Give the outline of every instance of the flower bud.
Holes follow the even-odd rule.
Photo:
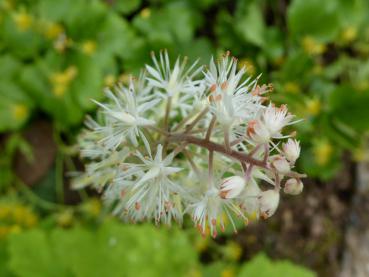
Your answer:
[[[223,181],[220,186],[220,197],[224,199],[234,198],[238,196],[241,192],[245,186],[245,179],[239,176],[232,176],[223,180]]]
[[[278,156],[272,161],[272,166],[280,173],[282,174],[286,174],[290,172],[290,165],[287,160],[284,157]]]
[[[292,178],[287,180],[284,187],[284,191],[286,194],[297,195],[301,193],[303,189],[303,184],[301,181],[294,178]]]
[[[258,196],[260,213],[261,218],[266,219],[274,214],[277,209],[279,202],[280,196],[278,191],[274,190],[266,190],[268,191],[264,191]]]
[[[300,147],[299,142],[293,139],[288,139],[287,143],[283,144],[283,151],[287,160],[294,164],[295,162],[298,158],[300,154]]]

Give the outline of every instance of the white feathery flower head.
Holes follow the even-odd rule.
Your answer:
[[[94,102],[102,108],[103,116],[105,120],[105,126],[96,126],[93,130],[102,136],[101,142],[107,149],[115,149],[125,141],[128,140],[135,146],[139,145],[137,138],[139,136],[146,139],[141,129],[146,126],[154,125],[155,121],[151,119],[147,119],[144,115],[159,103],[160,99],[153,99],[147,102],[141,102],[139,97],[136,97],[135,93],[134,82],[131,77],[130,83],[128,88],[122,87],[116,87],[116,94],[109,90],[106,91],[107,97],[111,99],[111,104],[103,104],[96,101]]]
[[[177,59],[173,67],[170,64],[168,52],[159,52],[159,61],[153,52],[152,59],[154,63],[154,66],[146,65],[146,69],[149,75],[147,79],[149,84],[154,90],[158,97],[161,97],[165,99],[170,99],[171,107],[174,111],[178,109],[182,116],[186,116],[194,107],[193,99],[199,101],[204,89],[203,82],[200,80],[195,80],[195,77],[199,75],[202,70],[202,66],[197,67],[198,61],[187,67],[187,62],[188,58],[186,57],[182,59],[178,58]]]
[[[154,158],[151,154],[145,157],[138,151],[135,156],[142,162],[138,164],[128,163],[122,163],[123,170],[118,175],[115,181],[121,188],[121,202],[119,206],[115,211],[117,213],[123,212],[120,216],[136,221],[141,221],[147,218],[154,218],[156,222],[164,221],[169,224],[172,218],[178,221],[182,222],[182,216],[178,210],[175,199],[177,194],[182,192],[182,188],[175,182],[170,179],[170,176],[182,170],[182,168],[169,166],[172,165],[173,155],[169,154],[163,160],[163,146],[159,144]]]
[[[270,104],[265,110],[263,114],[263,120],[266,127],[269,130],[271,137],[278,135],[279,135],[283,127],[289,125],[294,116],[293,115],[288,113],[288,110],[286,105],[282,105],[282,106],[278,108]]]
[[[204,72],[206,86],[210,93],[209,96],[210,108],[212,112],[218,119],[219,123],[228,128],[230,125],[244,123],[253,118],[260,109],[262,99],[259,94],[252,93],[256,86],[256,80],[252,81],[250,77],[243,80],[246,71],[244,67],[237,71],[237,59],[229,57],[229,52],[216,65],[213,58],[210,63],[209,70]]]
[[[284,127],[296,123],[285,106],[277,108],[266,95],[271,89],[270,85],[257,85],[258,79],[247,78],[245,68],[237,69],[237,60],[227,53],[216,63],[213,58],[207,67],[198,66],[197,62],[187,67],[187,59],[178,59],[171,65],[168,52],[161,52],[158,57],[153,56],[153,65],[146,65],[146,74],[141,74],[139,79],[131,78],[129,86],[119,85],[112,91],[106,91],[106,101],[96,102],[98,109],[96,119],[86,119],[87,128],[81,132],[78,140],[81,158],[86,161],[85,172],[77,174],[72,185],[77,189],[90,186],[98,190],[114,214],[129,222],[151,221],[170,225],[174,221],[182,224],[183,217],[190,216],[202,234],[210,234],[214,237],[230,223],[237,232],[238,220],[248,223],[248,217],[268,218],[276,212],[280,198],[281,186],[286,194],[299,194],[303,187],[301,179],[306,176],[294,171],[295,163],[300,154],[300,144],[283,133]],[[258,186],[261,181],[272,188],[263,190]]]

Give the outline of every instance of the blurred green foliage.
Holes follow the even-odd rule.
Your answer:
[[[9,259],[8,268],[18,276],[87,276],[172,276],[176,275],[183,276],[194,270],[197,262],[197,256],[195,251],[191,246],[185,234],[173,229],[169,231],[158,231],[154,226],[141,226],[125,225],[110,222],[105,224],[98,230],[94,231],[80,227],[67,230],[63,229],[54,229],[47,232],[37,229],[20,234],[11,236],[8,242]]]
[[[0,253],[1,276],[20,276],[29,277],[52,276],[71,276],[82,277],[105,276],[220,276],[263,276],[308,277],[316,276],[310,271],[286,261],[276,262],[271,262],[264,254],[260,254],[244,265],[239,266],[226,261],[203,266],[199,264],[197,254],[185,232],[173,229],[168,230],[158,229],[150,225],[137,226],[133,225],[124,225],[108,220],[97,229],[88,228],[79,226],[69,229],[56,228],[50,229],[38,228],[23,232],[10,234],[6,241],[0,241],[3,247]]]

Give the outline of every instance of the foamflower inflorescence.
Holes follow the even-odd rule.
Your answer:
[[[187,64],[187,59],[178,59],[172,67],[167,52],[161,52],[158,57],[153,56],[153,66],[147,65],[144,73],[137,79],[131,78],[128,86],[121,85],[106,91],[107,101],[103,103],[96,102],[99,108],[96,121],[88,117],[87,128],[79,136],[80,156],[86,160],[86,171],[75,178],[73,184],[75,188],[91,186],[103,193],[104,200],[113,207],[113,213],[130,222],[150,221],[169,224],[173,221],[182,223],[184,215],[188,214],[202,234],[210,233],[214,237],[229,224],[236,230],[237,223],[241,220],[247,224],[249,218],[268,218],[274,214],[279,204],[281,192],[293,195],[301,193],[303,186],[301,179],[305,176],[294,171],[294,166],[300,154],[300,144],[293,137],[295,133],[283,134],[284,128],[297,122],[284,105],[278,107],[269,101],[268,94],[273,88],[269,85],[258,85],[258,79],[247,77],[245,68],[238,69],[236,59],[227,54],[217,61],[211,60],[208,67]]]

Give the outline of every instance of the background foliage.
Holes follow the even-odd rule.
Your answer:
[[[294,0],[290,1],[252,0],[227,1],[223,0],[77,0],[0,0],[0,130],[3,134],[0,146],[0,189],[2,193],[0,216],[0,237],[6,238],[1,243],[8,246],[0,254],[0,272],[8,276],[48,276],[57,268],[62,276],[100,276],[104,274],[121,276],[118,272],[123,271],[130,275],[147,275],[179,273],[190,274],[228,271],[239,272],[240,276],[252,276],[253,270],[271,267],[276,271],[286,272],[287,263],[272,264],[265,256],[257,256],[250,265],[238,266],[235,258],[231,263],[224,252],[225,246],[215,246],[222,260],[210,266],[200,267],[193,245],[197,243],[192,234],[156,229],[149,226],[132,227],[104,221],[105,216],[96,211],[99,202],[80,192],[84,200],[78,206],[66,206],[63,191],[64,172],[73,170],[75,149],[71,146],[86,114],[95,108],[90,99],[103,99],[103,88],[118,81],[126,82],[129,74],[137,75],[143,64],[150,61],[149,52],[167,48],[172,56],[185,55],[193,60],[199,57],[204,64],[212,56],[230,50],[255,78],[261,71],[263,80],[274,84],[274,101],[287,103],[291,111],[305,120],[298,127],[297,137],[302,141],[304,152],[299,166],[312,177],[328,180],[342,167],[342,157],[349,155],[358,161],[366,157],[364,142],[369,128],[369,17],[369,3],[365,0]],[[52,158],[51,169],[45,170],[44,178],[31,188],[25,186],[14,172],[14,161],[19,152],[31,162],[35,151],[24,138],[23,131],[40,119],[45,119],[52,124],[51,136],[57,145],[56,157]],[[108,237],[123,241],[113,250],[109,250]],[[25,252],[35,251],[28,261],[24,256]],[[150,273],[142,266],[150,261]],[[22,233],[29,228],[33,230]]]

